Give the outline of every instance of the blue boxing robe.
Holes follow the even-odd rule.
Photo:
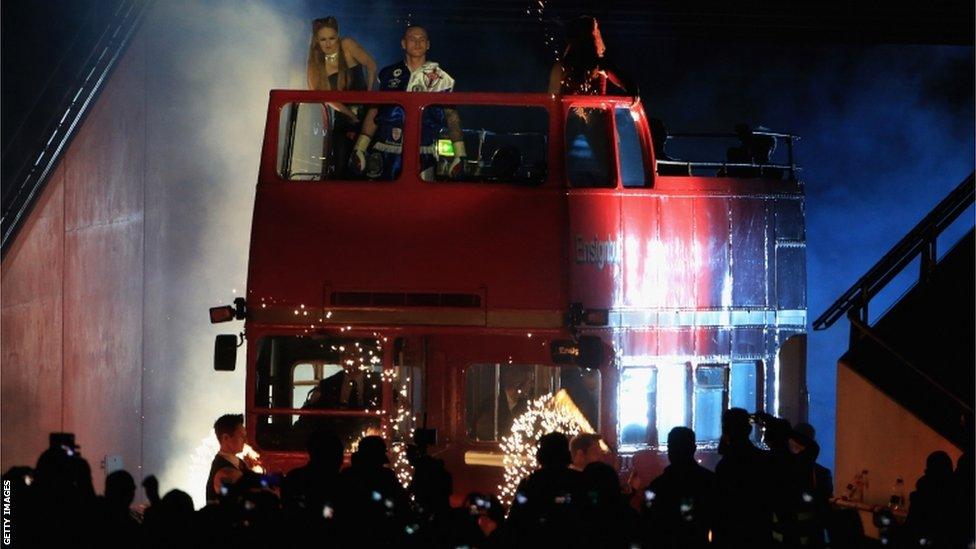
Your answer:
[[[398,177],[402,167],[402,140],[404,113],[403,107],[398,105],[384,105],[379,107],[375,118],[377,129],[367,165],[366,177],[390,180]],[[452,92],[454,85],[454,79],[436,63],[428,61],[412,72],[404,61],[384,68],[379,73],[379,91]],[[436,164],[436,140],[441,130],[446,124],[444,108],[440,107],[427,107],[423,112],[420,145],[421,179],[432,181]]]

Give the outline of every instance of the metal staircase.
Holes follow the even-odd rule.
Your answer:
[[[976,315],[976,252],[976,234],[972,230],[937,262],[937,237],[974,203],[974,177],[972,173],[812,324],[815,330],[825,330],[846,314],[851,326],[849,348],[842,361],[941,435],[960,448],[971,448],[973,441],[974,374]],[[914,286],[871,326],[867,309],[872,299],[916,258],[920,258],[918,279]]]

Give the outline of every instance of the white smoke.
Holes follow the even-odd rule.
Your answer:
[[[196,469],[201,437],[209,436],[214,443],[212,424],[221,413],[243,413],[245,348],[239,349],[237,373],[212,371],[213,335],[236,332],[243,330],[240,321],[211,327],[206,309],[244,295],[250,224],[269,89],[303,87],[308,23],[298,2],[270,6],[255,1],[159,2],[143,23],[139,38],[144,46],[147,69],[148,163],[147,167],[146,308],[143,455],[143,475],[158,474],[163,491],[175,488],[188,492],[199,507],[204,504],[204,480]]]

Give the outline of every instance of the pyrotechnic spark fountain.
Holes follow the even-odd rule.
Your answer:
[[[528,3],[525,13],[528,17],[533,17],[537,19],[540,24],[544,40],[543,46],[547,51],[551,51],[553,57],[553,61],[558,61],[561,56],[560,52],[557,46],[557,41],[551,30],[550,18],[548,17],[546,12],[547,4],[546,0],[533,0]]]
[[[412,435],[416,422],[416,418],[406,406],[402,405],[398,407],[397,412],[390,425],[389,436],[381,430],[367,429],[361,432],[359,437],[350,445],[350,452],[356,452],[359,443],[365,436],[382,436],[386,441],[393,456],[392,467],[401,485],[406,489],[412,481],[414,469],[407,456],[407,442]],[[401,387],[400,394],[406,396],[407,385]],[[383,415],[386,411],[379,411],[377,415]]]
[[[362,431],[357,439],[350,446],[350,451],[355,452],[361,439],[367,436],[379,435],[385,439],[392,455],[392,467],[400,483],[407,488],[412,480],[413,474],[413,468],[407,457],[406,445],[412,436],[413,431],[416,424],[416,419],[409,407],[402,401],[407,398],[409,389],[404,383],[397,392],[400,398],[395,417],[391,419],[388,430],[370,428]],[[367,365],[363,361],[368,360],[370,365],[374,366],[382,363],[381,354],[383,349],[382,342],[388,339],[373,331],[375,342],[375,351],[362,346],[359,342],[355,343],[355,351],[359,353],[359,362],[358,369],[362,371],[368,370],[372,367]],[[397,380],[397,369],[385,369],[380,372],[381,383],[392,384]],[[377,416],[386,416],[386,410],[377,410]],[[354,366],[354,360],[349,360],[345,363],[349,366]],[[339,351],[345,351],[340,346]]]
[[[560,432],[569,437],[582,433],[593,433],[593,429],[564,389],[560,389],[556,394],[545,395],[530,403],[528,410],[516,418],[513,424],[511,434],[502,438],[501,447],[505,454],[503,462],[505,468],[504,481],[498,487],[500,501],[506,506],[510,505],[515,496],[516,490],[521,480],[537,468],[538,464],[535,456],[539,439],[545,434],[552,432]]]

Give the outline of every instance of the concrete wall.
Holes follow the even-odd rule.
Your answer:
[[[0,458],[4,472],[13,464],[34,464],[39,453],[47,444],[47,432],[62,430],[62,274],[64,266],[64,170],[62,165],[52,176],[47,187],[39,198],[33,212],[0,267],[0,390],[0,432],[3,442]]]
[[[20,464],[33,464],[46,446],[48,431],[73,431],[92,467],[97,487],[103,477],[99,464],[106,455],[119,456],[124,466],[135,473],[142,461],[141,448],[144,245],[144,198],[146,147],[146,40],[134,40],[66,152],[31,215],[2,264],[2,387],[3,469]]]
[[[840,361],[837,369],[836,452],[834,478],[836,495],[841,495],[856,473],[864,468],[869,471],[869,484],[865,494],[865,504],[886,504],[897,477],[902,477],[906,485],[906,495],[914,489],[915,483],[923,473],[927,456],[933,451],[940,450],[947,452],[955,462],[960,454],[958,449]]]
[[[0,397],[2,404],[0,467],[34,464],[51,431],[73,431],[92,467],[96,487],[101,490],[105,472],[98,466],[106,456],[117,456],[136,479],[157,474],[163,491],[179,487],[203,504],[203,487],[212,453],[202,442],[213,444],[212,423],[219,414],[243,411],[244,373],[212,372],[213,335],[240,331],[241,324],[210,326],[206,308],[243,296],[251,214],[269,89],[303,87],[308,15],[302,6],[219,0],[205,3],[177,0],[154,4],[64,155],[0,268]]]

